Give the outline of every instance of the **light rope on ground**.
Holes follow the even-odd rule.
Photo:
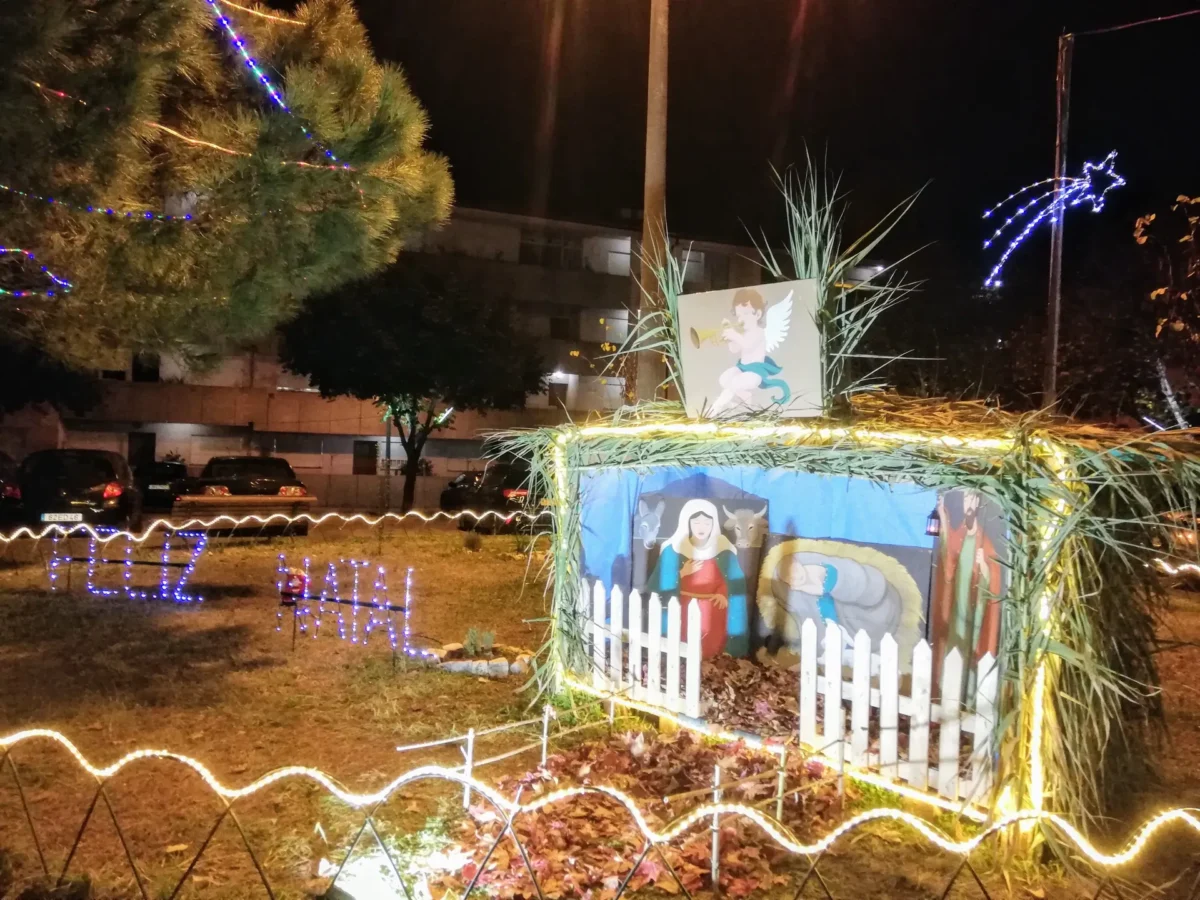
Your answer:
[[[139,534],[127,531],[96,530],[89,524],[69,525],[51,524],[36,532],[26,525],[8,534],[0,534],[0,544],[23,538],[40,539],[55,533],[64,536],[92,537],[102,543],[117,539],[128,539],[138,543],[146,542],[157,529],[179,531],[225,527],[238,528],[248,524],[257,524],[265,527],[274,522],[293,524],[304,521],[316,527],[334,518],[346,524],[358,522],[374,527],[386,521],[402,522],[410,518],[418,518],[426,524],[441,519],[456,521],[465,517],[481,522],[494,518],[506,525],[519,518],[532,522],[554,515],[549,509],[533,514],[519,512],[507,513],[491,510],[480,511],[464,510],[456,513],[438,512],[429,515],[416,510],[401,514],[389,512],[376,516],[330,512],[317,516],[307,513],[292,515],[276,513],[265,516],[254,514],[238,517],[225,514],[207,519],[193,518],[177,525],[164,518],[156,519]]]
[[[433,765],[412,768],[373,793],[351,793],[322,770],[304,766],[286,766],[269,772],[241,788],[227,787],[203,764],[193,758],[167,750],[141,749],[128,753],[107,767],[96,767],[62,733],[48,729],[29,729],[0,738],[0,746],[7,752],[20,743],[38,739],[50,740],[64,748],[86,773],[106,781],[131,764],[142,759],[169,759],[191,768],[219,796],[230,802],[245,797],[287,778],[298,777],[313,780],[347,805],[357,808],[379,805],[404,785],[434,778],[470,787],[511,817],[536,811],[585,794],[604,794],[625,808],[646,840],[657,845],[668,843],[698,823],[710,821],[714,815],[736,815],[754,823],[781,848],[793,854],[811,857],[825,852],[842,837],[869,822],[887,820],[905,824],[938,848],[959,856],[968,856],[989,836],[1022,823],[1037,822],[1054,826],[1085,856],[1103,868],[1119,867],[1137,858],[1157,831],[1174,822],[1185,824],[1200,835],[1200,820],[1191,809],[1175,809],[1163,812],[1144,823],[1122,850],[1110,854],[1100,850],[1077,828],[1055,813],[1024,810],[1006,816],[974,836],[958,842],[912,813],[892,808],[874,808],[853,816],[816,841],[804,844],[783,824],[753,807],[735,803],[708,803],[691,810],[669,823],[662,831],[654,830],[631,797],[618,789],[601,786],[564,788],[525,804],[506,798],[493,788],[453,768]]]

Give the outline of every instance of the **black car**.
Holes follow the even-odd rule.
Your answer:
[[[440,510],[449,513],[455,513],[470,506],[470,499],[474,497],[483,472],[467,472],[456,476],[443,490],[440,496]]]
[[[272,533],[307,534],[307,520],[296,521],[296,517],[309,512],[316,502],[285,459],[275,457],[245,456],[241,457],[215,457],[209,460],[199,477],[187,479],[179,485],[172,511],[175,517],[195,517],[203,520],[225,515],[241,521],[249,516],[262,517],[270,522],[250,522],[231,527],[222,533]],[[281,515],[283,519],[270,519]]]
[[[125,459],[115,452],[83,449],[55,449],[33,452],[22,462],[16,477],[18,497],[22,518],[31,525],[58,524],[88,524],[130,529],[140,526],[142,507],[141,492]]]
[[[159,512],[169,512],[172,508],[175,497],[182,488],[187,479],[187,467],[183,462],[161,461],[141,465],[135,468],[135,477],[142,492],[144,509]]]
[[[7,527],[16,523],[18,519],[20,490],[16,480],[18,466],[15,460],[5,452],[0,451],[0,528]]]
[[[308,496],[306,487],[296,476],[288,462],[283,458],[265,456],[211,457],[198,478],[188,479],[182,487],[188,495],[196,494],[213,497],[239,497],[243,496],[301,498]]]
[[[518,463],[489,462],[482,473],[468,473],[455,479],[441,494],[441,509],[447,512],[469,510],[477,512],[496,511],[506,516],[517,513],[536,514],[535,504],[531,500],[529,488],[530,472],[526,465]],[[478,522],[472,517],[466,516],[459,519],[459,529],[466,530],[476,527],[482,530],[493,531],[506,524],[492,516]],[[521,515],[509,520],[509,526],[529,521],[529,515]]]

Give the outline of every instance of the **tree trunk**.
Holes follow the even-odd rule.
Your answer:
[[[405,472],[402,499],[402,512],[406,513],[411,510],[414,504],[418,465],[420,460],[421,452],[420,447],[406,447],[407,459],[407,464]]]

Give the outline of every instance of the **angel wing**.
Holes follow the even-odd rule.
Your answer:
[[[767,309],[765,326],[766,336],[766,350],[769,354],[779,347],[788,336],[793,308],[793,290],[789,292],[783,300]]]

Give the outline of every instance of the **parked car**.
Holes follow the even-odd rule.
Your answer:
[[[32,525],[55,523],[104,525],[124,529],[138,528],[143,510],[141,492],[125,459],[115,452],[83,449],[53,449],[34,452],[24,459],[16,475],[16,497],[23,520]]]
[[[478,512],[495,511],[504,515],[523,513],[510,521],[510,527],[528,522],[535,505],[529,492],[530,470],[522,463],[490,461],[481,473],[468,473],[457,478],[441,494],[441,508],[448,513],[469,510]],[[458,524],[461,530],[481,529],[495,531],[503,525],[493,517],[479,522],[470,517],[462,517]]]
[[[170,512],[177,494],[183,487],[187,479],[187,468],[184,463],[172,461],[160,461],[141,465],[135,468],[135,478],[142,492],[144,510],[159,512]]]
[[[240,517],[252,514],[266,516],[277,513],[292,517],[308,511],[316,502],[285,459],[266,456],[212,457],[198,477],[188,478],[181,482],[174,501],[173,511],[177,514],[206,517],[225,515]],[[307,533],[307,523],[301,523],[289,530],[293,533]],[[285,529],[285,524],[271,530]]]
[[[0,528],[7,528],[16,524],[19,520],[19,498],[20,492],[16,479],[18,467],[16,461],[6,453],[0,450]]]
[[[482,472],[467,472],[456,476],[443,490],[440,496],[440,508],[443,512],[455,513],[469,507],[469,499],[474,497],[477,488],[482,477]]]

